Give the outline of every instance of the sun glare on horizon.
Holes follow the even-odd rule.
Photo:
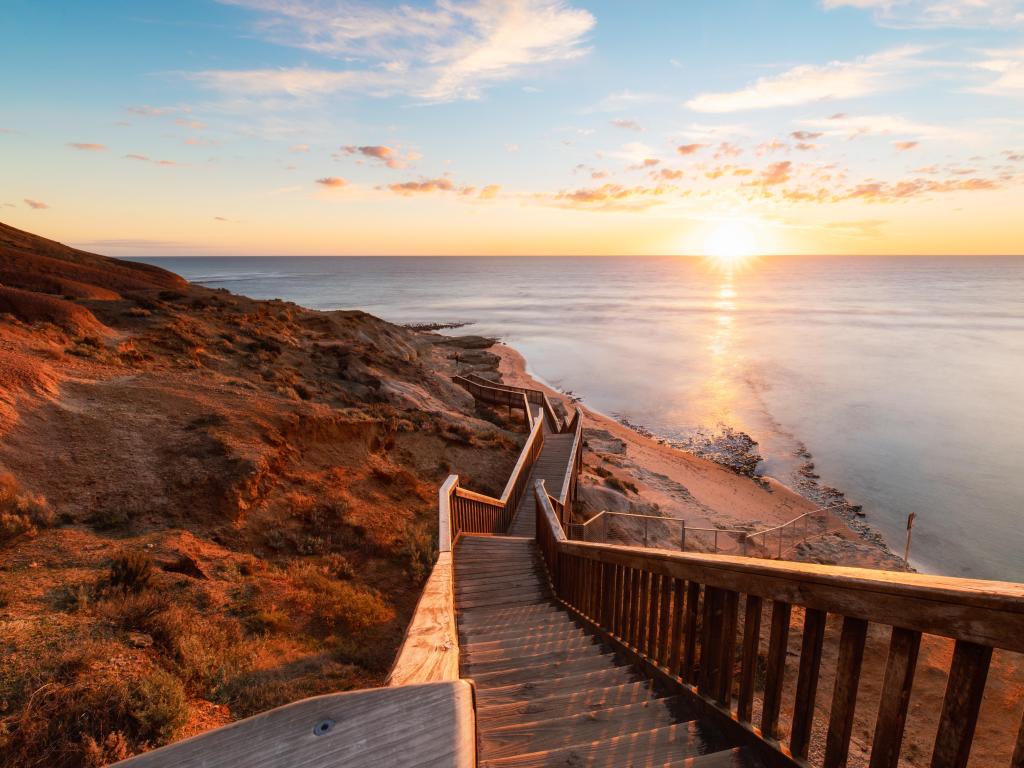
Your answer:
[[[738,221],[725,221],[720,223],[708,233],[703,242],[703,251],[705,256],[721,266],[731,267],[753,256],[758,245],[752,231],[745,223]]]

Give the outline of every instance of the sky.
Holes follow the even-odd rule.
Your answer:
[[[93,251],[119,256],[200,255],[778,254],[1024,254],[1024,0],[719,0],[714,1],[438,0],[402,3],[335,0],[95,0],[89,3],[5,0],[0,39],[0,221]]]

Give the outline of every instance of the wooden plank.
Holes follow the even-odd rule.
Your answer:
[[[559,545],[565,551],[606,562],[612,562],[773,600],[928,633],[1024,653],[1024,584],[956,578],[913,573],[877,571],[871,569],[764,560],[729,556],[656,550],[573,541]]]
[[[472,768],[476,763],[472,688],[467,681],[457,681],[374,689],[314,697],[283,706],[118,763],[121,768],[180,768],[187,765],[205,768],[327,768],[343,765],[347,768],[425,768],[429,766]]]
[[[992,648],[960,641],[956,642],[931,763],[932,768],[966,768],[992,656]]]
[[[493,727],[543,720],[549,717],[560,717],[572,712],[583,713],[622,705],[654,700],[658,697],[650,681],[646,680],[596,688],[588,688],[566,692],[559,695],[525,698],[532,692],[524,691],[523,698],[513,702],[493,705],[478,703],[477,712],[477,723],[481,731]]]
[[[459,676],[459,659],[458,636],[455,620],[454,598],[452,592],[452,552],[441,552],[421,595],[392,668],[384,684],[394,686],[445,680],[457,680]]]
[[[537,768],[575,766],[629,766],[633,768],[652,768],[665,765],[669,760],[700,755],[706,746],[699,727],[694,723],[681,723],[639,733],[605,739],[544,751],[480,762],[481,768],[490,766],[506,768]]]
[[[647,607],[648,617],[645,647],[645,654],[652,658],[656,658],[656,646],[658,639],[658,630],[660,623],[661,586],[662,576],[653,573],[650,580],[650,593]]]
[[[748,595],[746,599],[744,618],[744,629],[742,645],[742,660],[737,712],[737,716],[741,721],[748,722],[752,721],[752,707],[759,650],[760,632],[763,602],[760,597]]]
[[[845,616],[842,628],[826,745],[824,768],[842,768],[846,766],[855,713],[858,689],[867,634],[868,621]]]
[[[672,642],[668,660],[668,671],[673,675],[680,674],[679,666],[681,662],[683,641],[683,632],[685,612],[684,606],[685,594],[685,585],[682,580],[674,579],[673,584]]]
[[[793,721],[790,738],[790,748],[795,757],[807,758],[815,707],[815,702],[821,662],[827,613],[810,608],[805,614],[801,653],[794,706]]]
[[[773,602],[772,619],[768,653],[765,689],[762,710],[761,731],[770,738],[777,738],[777,726],[780,713],[791,612],[791,605],[783,602]]]
[[[723,591],[713,587],[706,587],[702,618],[700,655],[698,685],[698,691],[707,696],[712,697],[716,691],[720,664],[720,649],[717,641],[721,634]]]
[[[687,588],[685,631],[685,639],[681,679],[688,684],[694,681],[694,670],[696,661],[699,606],[701,587],[699,583],[690,581]]]
[[[661,583],[661,601],[659,610],[660,618],[660,625],[658,631],[658,646],[653,655],[656,662],[662,666],[667,666],[671,644],[671,634],[673,627],[672,616],[673,598],[675,582],[666,576]]]
[[[637,633],[635,637],[634,647],[643,654],[645,652],[648,626],[649,606],[651,583],[651,573],[641,570],[640,581],[639,601],[636,620],[637,624]]]
[[[921,638],[922,633],[894,626],[892,634],[873,740],[870,768],[897,768]]]
[[[1022,717],[1021,725],[1018,731],[1016,744],[1011,761],[1010,768],[1024,768],[1024,717]]]
[[[675,698],[650,700],[582,713],[567,713],[563,711],[561,715],[492,728],[480,734],[480,756],[483,761],[522,754],[527,754],[644,731],[657,727],[670,725],[675,721],[670,707],[678,703]]]
[[[727,590],[724,594],[722,627],[719,637],[720,650],[719,657],[719,670],[716,698],[718,702],[727,708],[731,707],[734,667],[735,641],[738,619],[738,608],[739,594]]]

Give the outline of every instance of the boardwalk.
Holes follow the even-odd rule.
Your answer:
[[[473,680],[476,690],[479,765],[512,768],[536,766],[596,767],[689,766],[696,768],[720,768],[759,765],[747,751],[735,747],[696,716],[683,697],[664,695],[651,682],[576,621],[551,593],[549,580],[536,548],[536,499],[531,492],[522,496],[506,536],[461,535],[455,549],[455,603],[459,636],[461,677]],[[552,493],[559,493],[572,467],[574,434],[558,432],[559,426],[545,417],[543,449],[529,473],[529,489],[540,479]],[[539,408],[534,418],[544,418]]]

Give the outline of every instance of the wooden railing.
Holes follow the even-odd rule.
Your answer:
[[[356,691],[313,697],[283,706],[115,764],[124,768],[208,768],[234,766],[249,768],[379,768],[410,768],[427,765],[448,768],[472,768],[476,765],[474,696],[470,681],[455,681]]]
[[[575,424],[571,422],[566,422],[559,416],[550,399],[544,391],[538,389],[519,387],[491,381],[476,374],[471,373],[464,377],[454,377],[453,380],[465,388],[481,400],[498,404],[508,404],[499,393],[503,392],[509,397],[519,394],[526,398],[527,402],[541,407],[548,424],[550,431],[557,433],[568,432],[575,428]]]
[[[931,759],[931,768],[963,768],[968,762],[993,648],[1024,653],[1024,585],[855,568],[791,563],[718,555],[696,555],[567,540],[542,482],[535,487],[538,544],[557,598],[608,642],[666,686],[690,697],[699,710],[756,748],[767,766],[805,766],[812,745],[826,768],[846,766],[856,709],[875,704],[863,701],[859,689],[869,623],[889,628],[890,638],[871,743],[870,768],[897,768],[922,634],[954,640],[946,691],[940,711],[915,715],[937,719],[938,728]],[[829,615],[841,619],[827,727],[813,728],[827,621]],[[789,638],[793,624],[802,625],[802,640],[788,734],[779,740]],[[765,669],[759,670],[762,620],[767,601],[772,604]],[[1013,747],[1007,742],[1011,768],[1024,767],[1024,723]]]
[[[572,512],[578,485],[578,479],[582,469],[583,458],[582,415],[580,409],[576,407],[574,417],[566,423],[567,431],[570,426],[574,436],[569,461],[569,469],[566,473],[563,483],[556,496],[551,497],[550,500],[555,509],[558,518],[564,528],[572,523]]]
[[[470,393],[476,400],[490,404],[504,406],[511,409],[522,409],[528,425],[532,430],[535,419],[535,410],[531,406],[531,399],[521,390],[499,385],[474,374],[467,376],[453,376],[452,381]]]
[[[450,510],[452,538],[456,540],[461,533],[488,533],[497,534],[506,532],[517,507],[527,489],[529,474],[543,449],[544,433],[542,421],[536,421],[527,439],[500,498],[496,498],[460,487],[457,475],[451,475],[446,482],[449,492],[447,504]]]

